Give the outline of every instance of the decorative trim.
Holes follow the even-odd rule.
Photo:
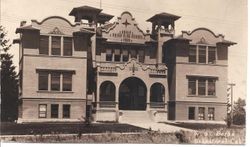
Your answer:
[[[31,21],[40,25],[44,23],[46,21],[50,19],[56,18],[59,19],[66,21],[70,26],[74,27],[78,25],[79,24],[71,24],[71,22],[65,18],[60,16],[51,16],[49,17],[48,17],[44,19],[40,22],[39,22],[36,20],[31,20]]]
[[[186,77],[199,77],[210,78],[214,78],[218,80],[219,79],[218,76],[214,76],[206,75],[201,75],[189,74],[191,75],[186,75]]]
[[[214,32],[207,28],[202,27],[200,28],[194,29],[191,33],[186,31],[182,31],[182,34],[185,33],[190,36],[191,35],[195,32],[200,30],[204,30],[210,32],[213,36],[217,38],[220,37],[224,38],[224,35],[220,34],[216,35],[215,34]]]
[[[58,27],[56,27],[51,31],[48,33],[50,34],[63,35],[65,34],[63,33],[62,33]]]
[[[182,62],[174,62],[177,64],[186,64],[191,65],[195,65],[199,66],[197,65],[208,66],[219,66],[228,67],[228,65],[216,64],[206,64],[196,63]]]
[[[66,73],[70,73],[75,74],[75,70],[65,69],[46,69],[36,68],[36,72],[55,72]]]
[[[33,100],[37,101],[46,100],[62,100],[69,101],[67,100],[74,101],[86,101],[86,99],[84,98],[53,98],[50,97],[48,98],[49,97],[45,98],[38,97],[40,98],[28,97],[20,97],[21,100]]]
[[[28,54],[23,54],[23,56],[27,56],[36,57],[42,57],[55,58],[69,58],[82,59],[87,59],[87,57],[83,57],[69,56],[60,56],[46,55],[38,54],[36,55],[32,54],[34,55]]]

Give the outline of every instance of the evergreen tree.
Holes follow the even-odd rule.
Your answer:
[[[12,60],[13,59],[13,55],[9,54],[8,52],[10,49],[11,45],[6,37],[7,34],[2,26],[0,26],[0,38],[1,64],[1,121],[13,121],[17,119],[18,109],[18,85],[17,74],[15,71],[15,67]]]
[[[245,109],[246,103],[244,99],[239,98],[237,101],[237,102],[234,103],[233,114],[233,124],[240,125],[245,125],[246,117],[246,113]]]

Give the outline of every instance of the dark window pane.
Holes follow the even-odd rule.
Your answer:
[[[53,36],[52,39],[52,46],[51,51],[52,49],[51,54],[54,55],[61,55],[61,37],[57,37]]]
[[[120,62],[121,57],[120,50],[121,49],[115,49],[115,53],[114,51],[115,56],[115,60],[116,62]]]
[[[199,78],[198,81],[198,95],[205,95],[206,93],[206,80],[202,78]]]
[[[208,50],[208,63],[211,64],[215,64],[216,60],[216,48],[214,47],[209,47]]]
[[[63,91],[72,91],[72,74],[68,73],[64,73],[63,76]]]
[[[49,49],[49,37],[47,36],[40,36],[39,52],[39,54],[43,54],[48,55]]]
[[[59,105],[57,104],[51,104],[51,118],[58,118],[58,109]]]
[[[70,118],[70,105],[65,105],[67,104],[63,105],[63,118]]]
[[[107,49],[106,52],[106,61],[112,61],[112,50],[111,49]]]
[[[165,98],[165,89],[163,85],[159,83],[155,83],[157,84],[153,84],[150,89],[150,102],[163,102]]]
[[[100,89],[100,101],[115,101],[115,85],[113,83],[109,82],[105,82],[101,84]]]
[[[188,95],[196,95],[196,79],[194,78],[189,78],[188,81]]]
[[[137,55],[135,50],[130,50],[131,58],[133,58],[137,59]]]
[[[51,73],[51,90],[58,91],[60,91],[60,73]]]
[[[42,90],[48,90],[48,73],[44,72],[40,72],[39,75],[39,81],[38,79],[39,84],[39,88],[37,89]]]
[[[206,63],[206,47],[204,46],[199,46],[199,63]]]
[[[123,58],[123,62],[127,62],[129,58],[128,51],[129,50],[123,50],[122,52]]]
[[[72,38],[68,37],[64,37],[63,40],[64,38],[64,42],[63,51],[64,49],[63,54],[65,56],[72,56]]]
[[[196,63],[196,46],[190,46],[189,53],[189,62],[194,63]]]
[[[195,107],[189,107],[188,116],[189,121],[190,120],[194,120],[195,118]]]
[[[210,120],[214,120],[215,118],[214,114],[215,116],[215,108],[208,108],[208,119]]]
[[[215,83],[217,81],[214,79],[208,79],[208,95],[212,95],[215,96],[216,92],[215,94],[216,90]]]
[[[199,107],[199,109],[198,113],[199,111],[198,115],[198,119],[201,120],[205,120],[205,108],[203,107]]]
[[[138,52],[139,56],[139,62],[143,63],[144,61],[144,52],[145,51],[141,50]]]
[[[46,118],[47,116],[47,105],[45,104],[40,104],[39,107],[39,118]]]

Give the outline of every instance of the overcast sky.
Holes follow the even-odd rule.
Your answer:
[[[103,12],[111,14],[115,16],[111,21],[111,22],[115,21],[120,14],[124,11],[130,11],[142,30],[151,29],[151,24],[145,21],[156,13],[165,12],[175,14],[182,17],[175,23],[176,27],[176,35],[180,34],[182,30],[191,31],[198,27],[205,27],[211,30],[216,34],[221,34],[225,35],[225,39],[237,42],[237,44],[229,48],[229,70],[228,81],[231,82],[236,83],[234,90],[234,97],[246,98],[246,73],[247,51],[247,0],[125,0],[103,0],[101,5]],[[31,19],[36,19],[40,21],[47,17],[56,15],[64,17],[73,23],[74,19],[68,15],[72,8],[87,5],[100,8],[100,0],[1,0],[1,18],[0,22],[6,29],[8,33],[7,37],[11,39],[18,38],[18,34],[15,34],[15,29],[20,26],[20,21],[25,20],[29,23]],[[15,65],[18,65],[18,44],[12,46],[11,53],[14,54],[14,61]]]

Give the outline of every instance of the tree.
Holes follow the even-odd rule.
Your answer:
[[[233,124],[238,125],[245,125],[246,119],[246,114],[245,109],[246,103],[244,99],[239,98],[234,104],[233,111]]]
[[[18,85],[17,74],[15,71],[15,67],[12,60],[13,59],[13,55],[9,54],[8,52],[10,49],[11,45],[6,37],[7,34],[3,26],[0,26],[0,44],[1,58],[0,56],[1,62],[1,121],[13,121],[17,119],[18,109]]]

